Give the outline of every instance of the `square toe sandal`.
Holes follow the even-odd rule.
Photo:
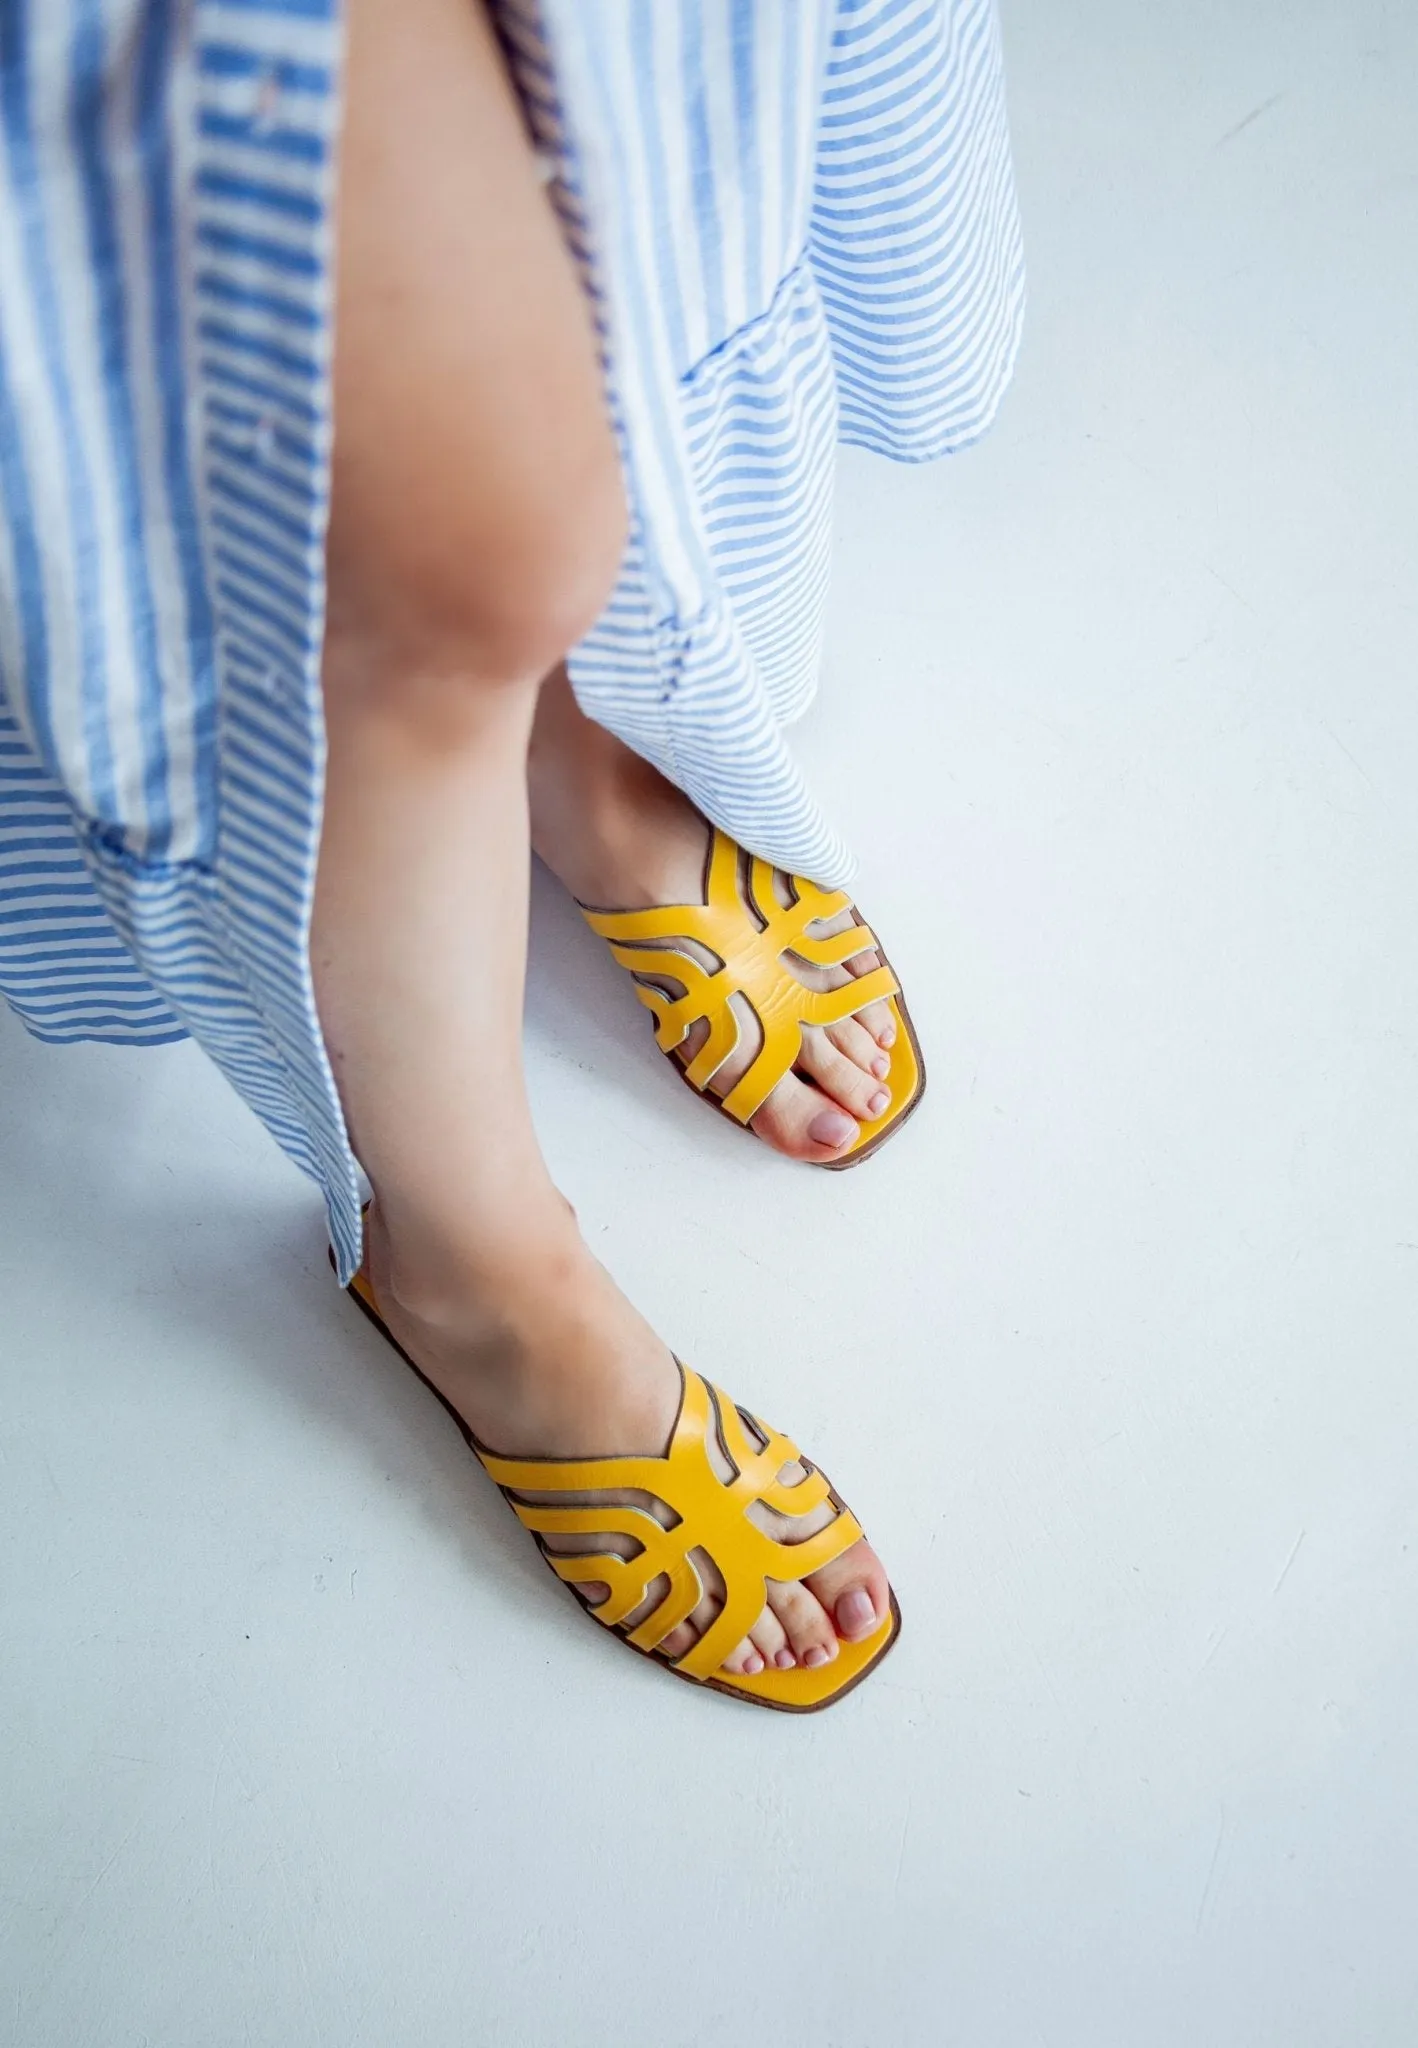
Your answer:
[[[712,827],[702,903],[611,912],[578,905],[591,928],[608,942],[615,960],[633,976],[638,999],[651,1011],[657,1043],[693,1091],[737,1124],[746,1127],[772,1091],[799,1061],[803,1026],[838,1024],[877,999],[889,1003],[897,1027],[885,1083],[893,1098],[881,1118],[862,1122],[856,1142],[838,1158],[817,1162],[828,1170],[841,1170],[865,1160],[903,1124],[925,1094],[925,1073],[920,1047],[896,978],[872,933],[845,891],[826,891],[802,877],[788,876],[793,901],[785,907],[776,896],[773,865],[745,851],[719,829]],[[734,998],[751,1005],[761,1032],[761,1047],[744,1073],[721,1099],[709,1084],[738,1047],[740,1026]],[[815,968],[834,968],[863,951],[877,951],[882,965],[832,991],[810,990],[792,970],[791,957]],[[701,1020],[709,1025],[704,1044],[686,1065],[673,1055]],[[850,910],[854,923],[835,936],[815,935],[811,928]],[[661,985],[668,979],[682,991],[674,995]],[[718,963],[706,967],[700,951]]]
[[[681,1402],[667,1452],[659,1457],[505,1458],[488,1449],[394,1339],[381,1318],[368,1278],[361,1271],[347,1291],[441,1403],[555,1574],[574,1593],[581,1610],[673,1674],[711,1690],[779,1711],[812,1713],[839,1701],[875,1668],[897,1640],[902,1622],[897,1599],[872,1635],[857,1642],[841,1641],[833,1662],[740,1676],[721,1671],[722,1661],[746,1635],[766,1604],[766,1581],[798,1582],[836,1559],[864,1534],[860,1525],[829,1484],[788,1439],[730,1401],[724,1393],[681,1363]],[[696,1608],[705,1591],[699,1559],[711,1559],[724,1583],[723,1605],[716,1619],[688,1651],[673,1660],[656,1646]],[[756,1525],[748,1510],[756,1503],[789,1517],[815,1512],[826,1501],[836,1512],[824,1528],[799,1543],[781,1543]],[[610,1536],[636,1546],[628,1558],[613,1551],[558,1553],[547,1538]],[[574,1591],[578,1583],[608,1583],[609,1597],[593,1607]],[[605,1495],[630,1492],[659,1503],[668,1526],[646,1505],[627,1505]],[[734,1474],[722,1478],[709,1455],[715,1437]],[[795,1459],[805,1468],[805,1479],[782,1484],[778,1473]],[[657,1585],[664,1590],[648,1615],[629,1624]]]

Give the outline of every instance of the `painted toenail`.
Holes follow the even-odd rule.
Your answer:
[[[814,1645],[805,1651],[802,1661],[804,1665],[810,1668],[818,1668],[829,1661],[828,1653],[826,1649],[819,1645]]]
[[[879,1079],[885,1079],[890,1070],[890,1061],[883,1053],[871,1061],[871,1071]]]
[[[756,1652],[750,1652],[743,1661],[743,1671],[745,1675],[756,1675],[764,1669],[764,1659]]]
[[[845,1636],[854,1636],[863,1632],[876,1621],[875,1607],[870,1595],[864,1588],[854,1588],[844,1593],[836,1604],[835,1615],[839,1628]]]
[[[791,1649],[784,1647],[777,1652],[775,1658],[775,1664],[780,1670],[784,1670],[795,1667],[796,1659]]]
[[[818,1114],[809,1125],[808,1135],[814,1142],[836,1148],[848,1143],[857,1133],[857,1125],[844,1112],[828,1110]]]
[[[891,1100],[889,1090],[882,1089],[875,1092],[868,1103],[869,1113],[873,1116],[877,1116],[883,1113]]]

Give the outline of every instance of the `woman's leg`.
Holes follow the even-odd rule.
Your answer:
[[[330,762],[311,951],[321,1018],[354,1143],[376,1192],[369,1253],[374,1284],[393,1334],[487,1443],[511,1453],[661,1452],[679,1394],[674,1360],[587,1251],[537,1149],[523,1086],[520,1043],[529,850],[527,754],[539,683],[604,603],[619,558],[623,511],[585,309],[549,213],[489,27],[471,0],[351,0],[341,181],[334,466],[325,687]],[[836,1653],[832,1616],[844,1634],[863,1635],[886,1610],[886,1577],[864,1543],[805,1584],[778,1591],[730,1668],[791,1649],[811,1662]],[[665,1645],[678,1655],[710,1616],[707,1608]],[[853,1593],[871,1602],[853,1626]]]
[[[686,796],[614,736],[581,713],[562,665],[548,679],[539,698],[530,756],[532,838],[536,852],[580,902],[601,908],[631,910],[701,901],[709,830]],[[859,1120],[880,1116],[891,1100],[883,1085],[896,1028],[890,1006],[878,1001],[830,1028],[806,1027],[798,1071],[779,1082],[751,1121],[754,1132],[780,1152],[815,1163],[831,1160],[858,1139]],[[725,1096],[758,1054],[761,1040],[751,1013],[743,1018],[743,1041],[709,1084],[715,1093]],[[803,982],[830,989],[881,964],[874,951],[855,956],[843,969],[799,969]],[[687,1065],[699,1050],[709,1027],[701,1022],[675,1054]]]

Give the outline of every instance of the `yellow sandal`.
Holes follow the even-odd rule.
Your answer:
[[[579,905],[590,927],[609,942],[613,957],[634,976],[637,997],[652,1013],[657,1042],[695,1092],[743,1127],[800,1059],[802,1026],[837,1024],[875,1000],[887,1000],[897,1027],[886,1084],[893,1099],[879,1120],[862,1122],[857,1140],[843,1156],[818,1163],[837,1171],[868,1158],[913,1113],[925,1091],[925,1074],[920,1048],[895,975],[846,892],[822,890],[802,877],[790,877],[794,901],[785,908],[775,897],[773,867],[713,828],[707,862],[703,903],[628,912],[602,911]],[[732,998],[745,997],[758,1018],[763,1044],[748,1068],[721,1100],[709,1085],[738,1045],[739,1025]],[[807,989],[784,961],[791,954],[813,967],[830,968],[873,949],[882,965],[830,992]],[[672,1055],[701,1019],[710,1025],[704,1044],[687,1066]],[[813,936],[810,926],[850,909],[854,925],[833,937]],[[722,964],[710,970],[683,948],[683,940],[695,941]],[[670,978],[684,990],[675,997],[647,977]]]
[[[856,1642],[839,1641],[837,1658],[820,1667],[767,1668],[752,1676],[727,1674],[718,1668],[756,1621],[765,1603],[767,1579],[797,1583],[834,1560],[862,1537],[862,1528],[819,1471],[805,1461],[791,1441],[730,1402],[721,1391],[681,1364],[682,1399],[667,1454],[659,1457],[504,1458],[490,1451],[396,1341],[381,1318],[368,1278],[361,1271],[347,1291],[442,1404],[557,1576],[571,1588],[595,1580],[610,1585],[610,1597],[594,1607],[576,1595],[582,1609],[678,1677],[762,1706],[789,1712],[817,1711],[844,1697],[880,1662],[899,1636],[901,1616],[893,1593],[888,1614],[871,1636]],[[695,1609],[705,1590],[695,1557],[711,1558],[724,1584],[721,1613],[689,1651],[673,1661],[656,1646]],[[826,1500],[837,1511],[828,1526],[797,1544],[783,1544],[760,1529],[746,1511],[756,1502],[789,1517],[814,1512]],[[560,1535],[621,1536],[641,1546],[629,1560],[613,1553],[558,1553],[543,1539]],[[586,1498],[607,1490],[632,1490],[660,1501],[673,1519],[668,1529],[646,1508]],[[632,1628],[626,1625],[659,1579],[667,1588],[651,1613]],[[715,1435],[737,1476],[721,1479],[708,1453]],[[779,1483],[778,1472],[793,1459],[802,1462],[808,1476],[794,1484]],[[574,1496],[569,1506],[533,1503],[528,1494]]]

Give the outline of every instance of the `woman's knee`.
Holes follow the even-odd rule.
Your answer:
[[[618,463],[608,429],[602,449],[592,444],[554,477],[530,475],[510,480],[498,519],[488,520],[477,491],[472,514],[459,505],[456,488],[439,507],[386,533],[384,547],[351,558],[333,527],[328,557],[327,664],[356,679],[362,697],[409,710],[440,689],[456,692],[533,688],[593,626],[612,593],[624,549],[627,514]]]
[[[465,663],[488,682],[539,681],[592,629],[613,592],[625,546],[627,513],[619,463],[608,429],[585,436],[582,450],[551,473],[528,474],[509,485],[490,533],[484,523],[456,544],[456,564],[441,550],[415,578],[419,641]]]
[[[349,650],[354,667],[399,699],[400,671],[445,674],[490,686],[532,686],[589,629],[610,595],[624,546],[625,513],[618,455],[607,416],[589,311],[540,182],[517,104],[484,10],[461,0],[417,0],[389,9],[376,0],[351,0],[346,119],[341,148],[327,648]]]

